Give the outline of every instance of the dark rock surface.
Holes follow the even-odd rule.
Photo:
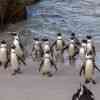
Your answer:
[[[28,5],[36,3],[36,2],[40,0],[23,0],[19,2],[19,0],[18,1],[16,0],[0,0],[0,27],[3,28],[5,24],[6,24],[10,22],[15,23],[17,21],[19,21],[23,19],[27,19],[27,15],[25,6]]]

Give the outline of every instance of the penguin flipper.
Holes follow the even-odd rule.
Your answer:
[[[38,70],[39,70],[40,73],[44,60],[42,60],[40,64],[40,66]]]
[[[83,64],[80,70],[80,76],[81,76],[83,71],[84,71],[85,64]]]
[[[58,68],[56,66],[56,65],[53,60],[50,60],[52,67],[53,65],[57,72]]]
[[[25,62],[21,57],[17,56],[18,57],[18,61],[20,61],[25,65],[27,64]]]
[[[57,40],[55,41],[54,42],[51,47],[52,49],[56,44]]]
[[[22,43],[20,43],[20,46],[23,51],[24,51],[24,45],[23,47]]]
[[[100,72],[100,69],[95,65],[94,65],[96,69]]]
[[[8,67],[9,60],[5,63],[4,68],[7,69]]]
[[[63,48],[63,52],[64,50],[69,48],[69,44],[68,44]]]

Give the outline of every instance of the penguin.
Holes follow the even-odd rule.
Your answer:
[[[41,43],[38,38],[35,38],[34,41],[32,51],[32,56],[33,60],[37,59],[37,60],[41,59],[43,52],[42,48]]]
[[[3,40],[1,41],[0,50],[0,63],[3,67],[4,65],[5,70],[8,66],[9,58],[9,54],[7,44],[5,40]]]
[[[17,56],[16,51],[16,47],[14,45],[11,47],[10,58],[11,67],[13,71],[12,75],[14,75],[22,73],[20,68],[19,65],[19,60],[21,60],[19,56]]]
[[[85,40],[83,40],[82,39],[81,44],[79,51],[79,55],[82,62],[83,62],[85,58],[86,52],[87,41]]]
[[[50,56],[50,52],[49,51],[45,53],[43,58],[40,64],[39,71],[40,72],[41,70],[42,74],[43,75],[49,77],[53,76],[52,75],[52,69],[51,68],[53,65],[56,71],[58,70],[55,63],[54,62],[51,55]]]
[[[53,57],[53,51],[50,45],[50,43],[48,39],[46,38],[42,39],[43,43],[42,44],[42,49],[43,53],[42,51],[42,58],[43,56],[46,52],[49,52]]]
[[[95,97],[91,90],[89,89],[83,84],[84,85],[80,85],[80,87],[74,95],[73,93],[72,100],[95,100]]]
[[[64,49],[63,49],[65,46],[66,45],[65,42],[62,37],[61,33],[58,33],[57,36],[57,40],[52,44],[51,49],[52,47],[54,52],[53,53],[55,54],[52,54],[56,57],[56,61],[58,58],[61,58],[62,61],[64,61],[63,52],[64,54]]]
[[[69,44],[63,49],[67,49],[68,50],[69,60],[70,65],[71,64],[75,62],[75,57],[77,53],[76,54],[77,48],[77,47],[75,43],[74,38],[70,38]]]
[[[87,40],[87,47],[86,51],[87,53],[91,51],[93,56],[95,57],[96,55],[95,46],[92,39],[92,36],[88,35],[86,36]]]
[[[86,85],[87,84],[91,82],[94,84],[96,84],[95,79],[94,81],[93,77],[95,73],[94,74],[95,68],[100,72],[100,70],[96,65],[92,55],[92,52],[90,52],[86,55],[84,63],[82,65],[80,72],[80,77],[83,71],[83,73],[85,80]]]
[[[76,36],[74,32],[72,32],[71,37],[72,38],[74,39],[75,43],[78,47],[80,46],[80,42]]]
[[[18,56],[22,59],[23,59],[24,62],[25,60],[24,48],[23,45],[21,43],[20,39],[18,35],[19,34],[12,34],[14,37],[13,44],[16,48],[15,47],[16,51],[17,56]]]

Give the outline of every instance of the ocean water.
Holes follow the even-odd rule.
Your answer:
[[[29,44],[30,39],[32,41],[33,38],[36,37],[42,38],[43,37],[47,37],[51,39],[53,39],[55,38],[57,33],[60,32],[62,33],[65,39],[68,39],[71,33],[71,32],[75,32],[77,37],[80,39],[85,38],[85,37],[87,34],[91,34],[93,37],[94,41],[100,43],[100,0],[41,0],[40,2],[35,5],[29,6],[27,8],[28,16],[28,20],[26,21],[25,22],[23,26],[25,30],[29,30],[28,34],[24,37],[26,37],[24,42],[26,45]],[[97,50],[96,62],[98,66],[99,65],[100,55],[99,51],[100,49],[97,45],[98,52]],[[32,34],[32,36],[30,35],[29,34],[30,31]]]
[[[77,37],[84,38],[87,34],[91,34],[97,42],[100,38],[100,0],[40,0],[42,1],[37,4],[36,5],[27,7],[28,14],[28,18],[30,18],[26,21],[25,28],[31,30],[32,33],[38,35],[36,36],[42,37],[46,36],[50,38],[55,38],[56,34],[59,32],[60,32],[65,36],[63,37],[68,38],[71,33],[71,32],[75,32],[77,36]],[[33,36],[34,38],[34,35]]]

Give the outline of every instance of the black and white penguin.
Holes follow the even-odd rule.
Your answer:
[[[4,65],[5,70],[8,66],[9,58],[9,54],[7,44],[5,40],[3,40],[1,41],[0,50],[0,63],[3,67]]]
[[[93,84],[96,84],[95,79],[94,81],[95,68],[100,72],[100,70],[96,65],[92,55],[92,52],[89,52],[86,56],[85,61],[82,65],[80,72],[80,76],[82,73],[82,71],[85,79],[85,83],[90,83],[92,81]]]
[[[53,57],[53,51],[50,44],[49,40],[46,38],[42,39],[43,42],[42,43],[42,51],[43,49],[42,58],[43,56],[46,52],[49,52]]]
[[[33,60],[37,59],[37,60],[41,59],[42,54],[43,52],[40,40],[37,38],[35,38],[33,42],[32,55]]]
[[[87,47],[86,51],[87,53],[91,51],[93,56],[95,57],[96,55],[95,46],[92,39],[92,36],[88,35],[87,35],[86,39],[87,37]]]
[[[95,97],[91,90],[89,89],[84,85],[80,85],[80,88],[76,91],[77,92],[73,94],[72,99],[73,100],[95,100]]]
[[[51,47],[53,48],[53,54],[56,58],[56,60],[59,58],[61,58],[61,61],[64,61],[63,52],[64,54],[64,48],[66,44],[65,45],[65,41],[64,41],[62,36],[61,33],[58,33],[57,36],[57,40],[53,43]]]
[[[53,76],[52,75],[52,68],[51,68],[53,65],[56,71],[58,70],[55,63],[54,62],[51,55],[50,56],[50,52],[47,52],[45,53],[40,65],[39,72],[41,71],[42,75],[44,75],[45,77],[45,75],[49,77]]]
[[[80,42],[76,36],[74,32],[72,32],[71,37],[72,38],[74,39],[75,43],[78,47],[80,46]]]
[[[74,38],[70,38],[68,45],[63,49],[67,49],[68,50],[69,62],[71,64],[75,62],[75,57],[77,53],[76,54],[77,48],[77,47],[75,43]]]
[[[15,75],[21,73],[21,70],[19,66],[19,60],[20,60],[19,56],[17,56],[16,52],[16,48],[17,47],[13,46],[11,48],[10,58],[11,68],[13,72],[12,75]]]
[[[13,43],[13,45],[17,48],[15,48],[17,56],[18,56],[22,59],[25,60],[24,48],[21,42],[17,33],[14,33],[12,34],[14,38]]]
[[[81,45],[79,49],[79,55],[82,62],[83,62],[85,58],[87,45],[87,41],[86,40],[82,40]]]

